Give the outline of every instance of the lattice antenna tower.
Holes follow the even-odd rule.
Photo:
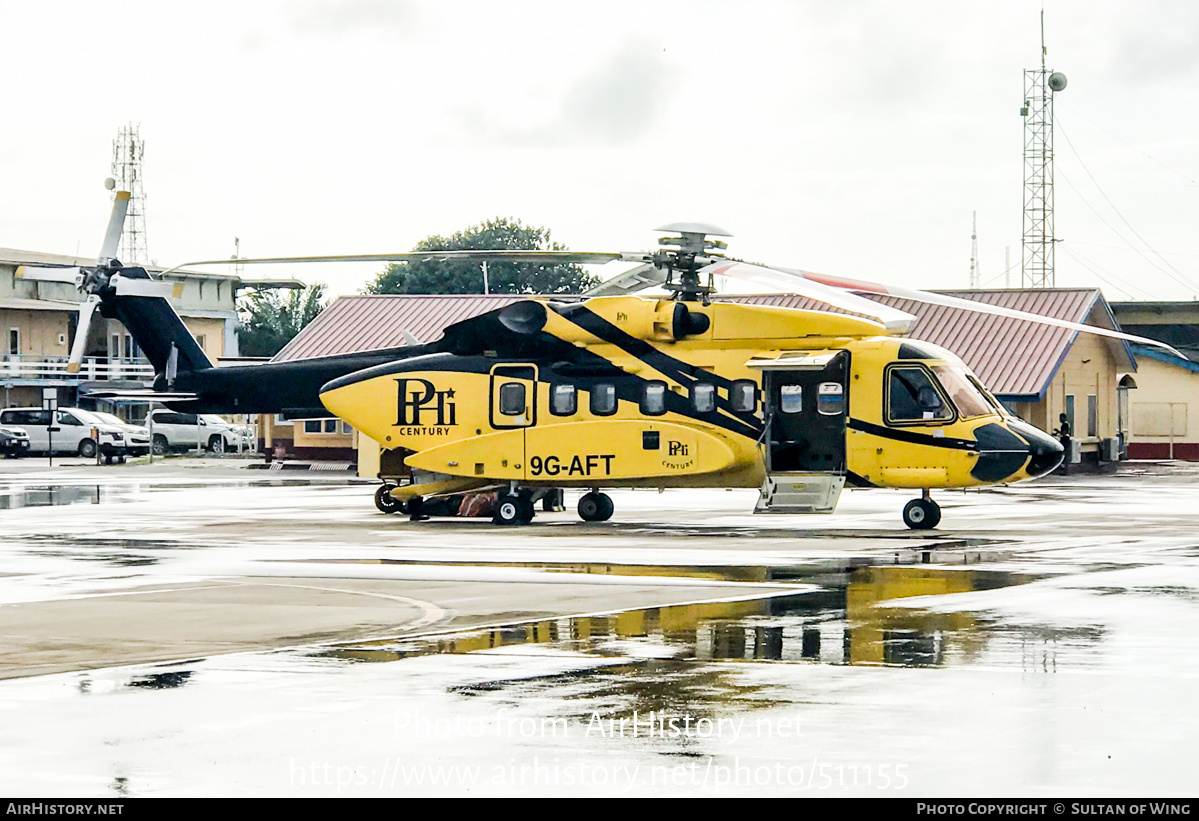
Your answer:
[[[1054,287],[1055,283],[1054,264],[1054,227],[1053,110],[1054,94],[1066,88],[1067,77],[1059,72],[1052,72],[1046,68],[1046,50],[1044,36],[1044,10],[1041,14],[1041,65],[1039,69],[1025,70],[1025,95],[1021,115],[1024,119],[1024,191],[1022,273],[1022,286],[1028,288]]]
[[[979,289],[981,282],[981,277],[977,238],[977,212],[974,210],[972,218],[972,244],[970,274],[970,289]]]
[[[145,197],[142,182],[142,165],[144,153],[144,141],[140,138],[139,127],[132,124],[120,128],[117,138],[113,142],[112,176],[116,182],[116,189],[130,192],[130,203],[116,257],[124,264],[149,264],[145,219]]]

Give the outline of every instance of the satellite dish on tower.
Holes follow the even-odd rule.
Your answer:
[[[1049,88],[1055,92],[1061,92],[1067,85],[1067,78],[1062,72],[1055,72],[1049,75],[1048,82]]]

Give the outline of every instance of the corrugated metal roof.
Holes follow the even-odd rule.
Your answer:
[[[909,330],[908,337],[933,343],[956,353],[995,394],[1002,396],[1039,396],[1048,385],[1077,335],[1075,331],[1004,317],[973,312],[963,308],[931,305],[887,295],[861,294],[871,299],[916,316],[917,320]],[[939,293],[1071,322],[1086,323],[1090,317],[1094,324],[1111,328],[1113,324],[1094,314],[1103,297],[1097,289],[1031,289],[1027,290],[945,291]],[[791,295],[724,297],[730,301],[814,310],[829,310],[823,304],[807,298]]]
[[[1003,396],[1039,396],[1049,383],[1074,340],[1077,332],[1004,317],[975,313],[962,308],[935,306],[890,296],[865,295],[919,318],[907,335],[945,347],[959,355],[994,393]],[[404,331],[425,342],[436,341],[448,325],[490,311],[528,297],[517,295],[405,295],[397,296],[351,296],[339,298],[273,358],[275,362],[397,347],[406,344]],[[1032,290],[958,291],[940,293],[1068,321],[1114,327],[1098,289],[1038,289]],[[786,294],[723,296],[726,301],[813,310],[828,310],[827,306],[805,297]]]
[[[373,295],[369,296],[344,296],[337,299],[274,357],[272,361],[286,361],[398,347],[406,344],[405,331],[423,342],[435,341],[449,325],[505,306],[526,297],[518,295]]]

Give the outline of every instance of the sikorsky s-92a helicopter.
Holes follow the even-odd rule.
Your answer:
[[[124,213],[119,192],[104,248],[95,267],[76,269],[25,268],[23,277],[76,281],[84,295],[77,337],[84,338],[93,308],[124,323],[158,372],[147,397],[190,412],[284,412],[294,417],[335,414],[386,448],[404,448],[417,481],[403,486],[384,485],[375,498],[381,509],[415,512],[427,498],[496,487],[495,523],[516,526],[532,521],[535,496],[548,488],[583,488],[577,511],[585,521],[606,521],[615,509],[603,488],[759,487],[758,512],[833,512],[843,486],[909,488],[922,492],[904,507],[903,519],[910,528],[933,528],[941,518],[931,490],[1010,483],[1045,475],[1060,465],[1064,451],[1054,438],[1009,414],[954,353],[901,335],[915,318],[853,293],[875,291],[1157,345],[1139,337],[934,294],[824,277],[727,259],[720,229],[698,224],[673,224],[655,253],[437,252],[237,260],[241,264],[458,258],[548,263],[634,261],[638,265],[605,285],[616,292],[661,284],[668,297],[598,296],[576,303],[530,298],[448,327],[436,343],[292,362],[213,368],[165,298],[170,286],[112,258]],[[740,304],[712,299],[714,276],[783,280],[791,291],[821,302],[838,313]],[[205,260],[178,267],[230,263]],[[77,338],[72,361],[83,355]]]

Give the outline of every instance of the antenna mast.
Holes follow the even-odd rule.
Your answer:
[[[1025,95],[1021,115],[1024,119],[1024,202],[1023,223],[1022,286],[1028,288],[1055,287],[1054,245],[1057,240],[1054,235],[1053,112],[1054,94],[1066,88],[1067,79],[1064,74],[1046,69],[1047,51],[1044,38],[1044,10],[1041,14],[1041,65],[1039,69],[1025,70]]]
[[[142,161],[144,153],[144,143],[139,134],[139,127],[131,124],[120,128],[117,139],[113,141],[113,155],[111,172],[116,184],[116,190],[130,192],[130,201],[116,257],[124,264],[150,264],[147,246],[144,205],[145,198],[142,182]]]
[[[981,278],[980,265],[977,240],[977,212],[974,210],[972,218],[972,244],[970,274],[970,289],[976,289],[980,288]]]

